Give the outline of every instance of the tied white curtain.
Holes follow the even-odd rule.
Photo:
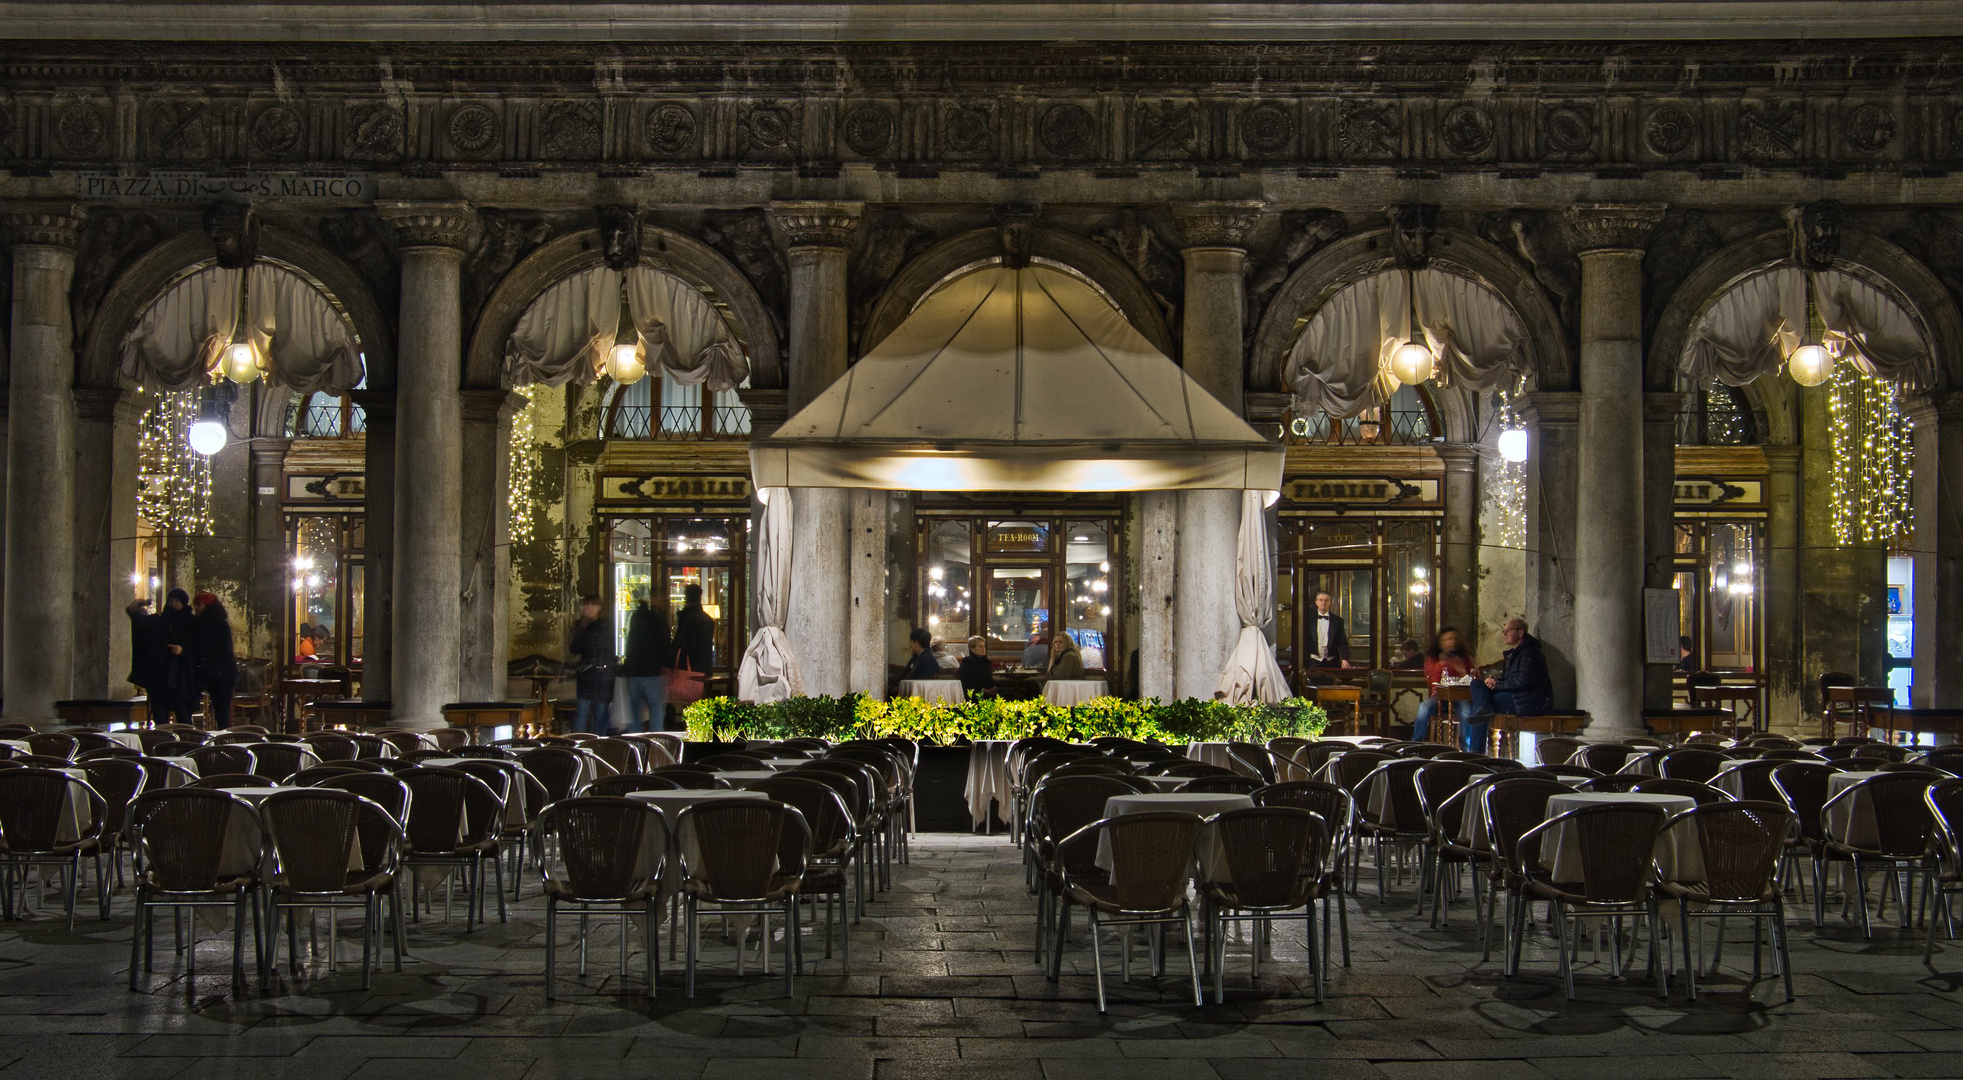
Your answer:
[[[1297,415],[1321,412],[1346,418],[1386,403],[1399,385],[1388,367],[1395,348],[1411,337],[1411,304],[1406,272],[1391,269],[1344,286],[1315,313],[1289,353],[1285,375],[1294,392]],[[1415,287],[1418,323],[1437,362],[1435,380],[1442,385],[1460,384],[1479,391],[1511,385],[1526,332],[1516,313],[1497,294],[1468,278],[1434,268],[1408,275]]]
[[[591,383],[598,378],[618,333],[621,278],[618,272],[598,266],[559,281],[538,297],[520,318],[506,347],[505,363],[512,385]],[[684,385],[705,384],[711,392],[725,392],[749,378],[748,361],[717,310],[698,290],[674,275],[643,266],[627,271],[628,305],[638,334],[641,360],[648,368]]]
[[[1275,659],[1273,649],[1260,627],[1274,612],[1274,578],[1265,517],[1267,492],[1249,490],[1242,492],[1242,505],[1236,555],[1235,602],[1242,628],[1216,691],[1216,697],[1236,704],[1277,702],[1288,695],[1286,678]]]
[[[187,390],[208,382],[222,350],[231,342],[237,327],[241,281],[247,284],[247,335],[265,359],[269,381],[299,393],[341,392],[359,385],[365,374],[353,327],[324,294],[293,272],[275,265],[256,263],[246,272],[207,266],[170,286],[142,315],[124,341],[121,374],[145,388],[167,392]]]
[[[744,653],[738,671],[738,700],[766,704],[803,694],[803,686],[783,628],[791,582],[792,501],[789,488],[760,488],[758,497],[764,502],[755,585],[759,627]]]
[[[1910,313],[1890,295],[1863,279],[1838,270],[1809,271],[1789,266],[1762,272],[1735,284],[1708,308],[1692,332],[1681,363],[1685,374],[1695,385],[1745,385],[1762,376],[1780,372],[1788,355],[1803,342],[1807,326],[1806,287],[1811,277],[1815,308],[1823,327],[1821,342],[1837,360],[1851,361],[1862,373],[1922,390],[1934,384],[1934,361]]]

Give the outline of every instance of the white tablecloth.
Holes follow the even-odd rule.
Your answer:
[[[777,771],[766,769],[764,770],[720,770],[716,773],[720,778],[733,785],[739,787],[743,786],[747,783],[766,780],[778,775]]]
[[[971,827],[978,828],[987,823],[991,812],[991,801],[1000,802],[1004,819],[1012,814],[1012,780],[1009,769],[1008,752],[1012,742],[1005,740],[978,740],[971,743],[964,791],[965,801],[971,815]]]
[[[802,758],[776,758],[764,760],[763,764],[774,770],[783,771],[793,769],[809,763],[810,759]]]
[[[1550,796],[1546,816],[1550,820],[1564,813],[1588,806],[1639,804],[1659,806],[1669,815],[1693,808],[1696,804],[1691,797],[1661,794],[1577,792]],[[1655,855],[1659,869],[1667,879],[1688,881],[1701,880],[1704,870],[1701,849],[1693,830],[1678,829],[1658,834]],[[1540,847],[1541,863],[1549,868],[1552,880],[1560,884],[1583,881],[1579,832],[1565,824],[1551,829],[1543,837]]]
[[[628,797],[651,803],[663,816],[673,843],[667,868],[663,880],[663,894],[680,889],[682,881],[681,873],[684,863],[699,861],[700,851],[692,831],[684,834],[676,831],[682,810],[696,804],[720,800],[760,798],[755,793],[742,790],[704,789],[634,792]]]
[[[1843,800],[1828,814],[1827,829],[1829,834],[1852,846],[1869,847],[1878,842],[1872,806],[1864,792]],[[1885,774],[1878,771],[1851,771],[1832,774],[1828,778],[1828,796],[1830,800],[1842,791],[1872,777]]]
[[[123,746],[140,751],[144,749],[139,732],[131,730],[119,730],[107,732],[109,738]]]
[[[965,700],[962,683],[954,679],[935,679],[931,680],[904,680],[899,685],[898,696],[919,698],[928,701],[958,704]]]
[[[1207,764],[1229,769],[1238,774],[1257,780],[1265,780],[1259,774],[1232,754],[1228,742],[1196,742],[1187,744],[1185,754],[1188,758]]]
[[[31,745],[24,740],[0,739],[0,746],[6,746],[12,748],[18,754],[29,754],[33,753]]]
[[[1162,792],[1161,793],[1114,796],[1106,800],[1104,812],[1106,818],[1147,811],[1180,811],[1206,817],[1230,810],[1253,807],[1252,797],[1243,794]],[[1196,854],[1203,877],[1211,872],[1222,853],[1218,840],[1208,831],[1202,831]],[[1114,870],[1107,834],[1100,837],[1095,864],[1110,873]]]
[[[167,787],[183,786],[200,775],[199,767],[195,759],[182,756],[159,756],[152,759],[169,763],[188,771],[189,780],[183,774],[172,771],[167,773]]]
[[[1047,704],[1065,707],[1079,705],[1109,694],[1108,683],[1103,679],[1067,680],[1051,679],[1044,684],[1043,699]]]

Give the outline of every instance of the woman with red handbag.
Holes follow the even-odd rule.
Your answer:
[[[702,591],[700,584],[690,584],[684,588],[684,606],[678,617],[673,642],[675,666],[669,673],[669,701],[671,705],[685,707],[703,697],[706,677],[713,667],[715,624],[701,605]]]

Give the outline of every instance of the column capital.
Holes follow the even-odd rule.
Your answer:
[[[1436,452],[1447,473],[1470,473],[1476,469],[1478,450],[1471,445],[1446,443],[1436,446]]]
[[[1918,426],[1939,426],[1963,423],[1963,391],[1949,390],[1933,390],[1907,397],[1906,405],[1912,420]]]
[[[78,248],[80,231],[88,217],[88,209],[78,204],[46,204],[42,205],[9,205],[0,211],[0,221],[12,246],[43,246],[73,252]]]
[[[753,437],[763,437],[775,431],[787,417],[788,392],[781,388],[758,388],[742,387],[737,390],[739,398],[750,411]]]
[[[791,248],[847,248],[862,215],[864,204],[857,202],[827,201],[777,201],[769,204],[769,214],[783,231]]]
[[[1564,424],[1572,425],[1578,423],[1580,406],[1580,393],[1576,391],[1535,391],[1523,395],[1521,401],[1521,418],[1528,423],[1542,427]]]
[[[393,426],[396,407],[396,392],[392,389],[358,389],[349,391],[349,395],[353,402],[363,410],[367,425],[372,427],[378,424]]]
[[[518,410],[529,404],[530,399],[514,391],[502,389],[468,389],[459,392],[463,422],[467,424],[492,424],[509,422]]]
[[[433,248],[461,251],[467,249],[469,236],[476,222],[476,212],[472,205],[463,201],[433,202],[377,202],[376,210],[385,222],[394,229],[406,249]]]
[[[1564,224],[1582,254],[1603,251],[1639,251],[1644,248],[1651,234],[1662,219],[1665,209],[1664,204],[1627,204],[1579,203],[1568,207]]]
[[[1248,235],[1257,224],[1265,203],[1258,200],[1215,201],[1173,204],[1171,211],[1188,248],[1243,248]]]
[[[1646,423],[1673,423],[1680,412],[1688,395],[1681,392],[1651,392],[1644,394],[1644,414]]]
[[[1798,474],[1803,457],[1803,448],[1797,445],[1775,444],[1767,444],[1760,448],[1772,474]]]

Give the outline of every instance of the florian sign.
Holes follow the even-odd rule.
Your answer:
[[[659,503],[692,505],[703,504],[748,504],[753,491],[750,477],[739,475],[666,475],[644,474],[632,476],[606,476],[600,487],[602,501],[608,502]]]
[[[159,171],[133,174],[87,171],[77,174],[77,196],[97,202],[202,203],[217,201],[301,201],[368,202],[375,198],[377,183],[373,174],[339,174],[331,176],[311,176],[298,173],[273,173],[215,174],[193,171]]]
[[[1435,506],[1440,502],[1438,480],[1429,478],[1361,477],[1291,478],[1281,485],[1284,498],[1295,504],[1347,507],[1392,507]]]

